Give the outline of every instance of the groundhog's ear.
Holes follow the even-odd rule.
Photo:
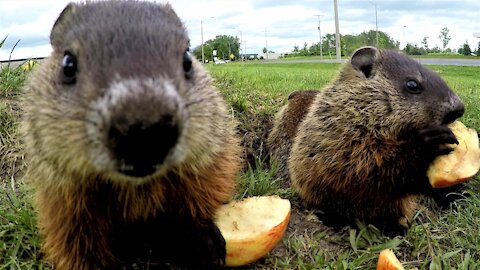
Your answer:
[[[378,52],[378,50],[374,47],[362,47],[354,52],[351,59],[351,63],[353,67],[364,74],[367,79],[371,76],[373,66],[377,58]]]
[[[63,33],[64,35],[64,29],[66,26],[68,21],[71,16],[75,11],[76,5],[73,3],[69,3],[63,10],[55,22],[52,29],[50,36],[50,41],[53,47],[57,47],[60,45],[64,38]]]
[[[176,13],[173,8],[169,2],[168,2],[164,4],[164,9],[166,12],[168,14],[177,16]]]

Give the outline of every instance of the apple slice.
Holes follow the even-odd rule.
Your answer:
[[[277,196],[261,196],[247,198],[240,201],[234,201],[222,206],[218,211],[215,223],[219,228],[226,242],[226,266],[231,267],[245,265],[254,262],[265,255],[273,249],[283,236],[289,222],[291,206],[289,200],[281,198]]]
[[[376,270],[404,270],[404,268],[393,252],[393,251],[389,249],[384,249],[386,250],[382,250],[379,256],[378,262],[377,265]]]
[[[459,143],[458,145],[450,145],[455,149],[450,154],[442,156],[436,158],[430,166],[427,173],[430,183],[433,188],[438,188],[447,187],[467,181],[475,175],[480,170],[480,156],[479,141],[477,133],[474,129],[468,128],[462,123],[458,121],[454,122],[448,126],[456,136]]]

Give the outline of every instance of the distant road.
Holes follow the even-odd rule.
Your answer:
[[[480,59],[458,59],[436,58],[412,58],[422,64],[433,65],[444,65],[465,66],[480,66]],[[261,63],[268,64],[272,63],[273,64],[302,63],[338,63],[338,60],[328,59],[324,60],[314,59],[290,60],[286,60],[280,59],[279,60],[259,61],[256,63]],[[346,59],[342,59],[342,63],[346,61]]]
[[[440,59],[434,58],[413,58],[422,64],[433,65],[444,65],[465,66],[480,66],[480,59],[446,59],[438,58]]]
[[[41,63],[42,61],[45,57],[40,57],[38,58],[21,59],[11,60],[12,61],[6,60],[0,60],[0,68],[6,67],[6,66],[10,65],[11,68],[14,68],[24,63],[28,60],[31,59],[36,60]]]

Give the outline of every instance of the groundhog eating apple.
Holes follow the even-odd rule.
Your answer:
[[[401,53],[391,50],[380,50],[373,47],[363,47],[356,51],[349,62],[344,65],[336,79],[321,91],[296,92],[290,95],[288,104],[281,109],[276,118],[268,143],[272,156],[279,164],[279,176],[291,182],[304,204],[315,209],[334,224],[355,223],[355,218],[388,230],[396,228],[401,220],[412,217],[412,210],[416,208],[415,195],[422,194],[432,196],[441,201],[445,198],[445,194],[457,188],[434,190],[427,179],[427,169],[435,158],[449,153],[453,149],[447,145],[459,143],[447,125],[464,114],[464,106],[457,96],[438,75]]]

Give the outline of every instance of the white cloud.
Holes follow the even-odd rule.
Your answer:
[[[265,30],[267,30],[268,48],[278,52],[290,52],[295,45],[302,46],[305,41],[309,44],[318,42],[318,19],[314,14],[323,14],[321,21],[322,35],[335,32],[332,0],[298,0],[294,2],[283,0],[233,0],[229,1],[211,0],[170,0],[172,5],[187,27],[193,47],[201,44],[201,20],[203,20],[204,40],[212,39],[221,34],[240,36],[240,30],[249,53],[258,52],[265,46]],[[405,41],[420,45],[424,36],[429,36],[429,47],[441,46],[438,36],[442,27],[449,27],[452,38],[448,47],[457,49],[466,41],[475,49],[480,39],[473,37],[473,32],[480,32],[480,10],[477,0],[456,1],[410,0],[377,0],[379,30],[387,33],[403,45]],[[6,59],[14,43],[21,38],[21,42],[14,53],[14,57],[47,56],[50,52],[48,36],[55,19],[69,0],[23,1],[9,1],[2,0],[0,12],[0,39],[9,34],[8,42],[0,52],[0,59]],[[340,32],[344,34],[355,34],[375,29],[375,8],[368,0],[345,0],[339,2]],[[403,33],[405,29],[405,40]]]
[[[12,54],[12,59],[33,57],[46,56],[50,53],[51,49],[48,38],[52,26],[61,11],[69,1],[65,0],[23,1],[12,1],[8,0],[1,3],[0,16],[0,40],[8,36],[6,43],[4,44],[4,48],[0,49],[0,60],[7,59],[14,44],[19,40],[20,41]]]

